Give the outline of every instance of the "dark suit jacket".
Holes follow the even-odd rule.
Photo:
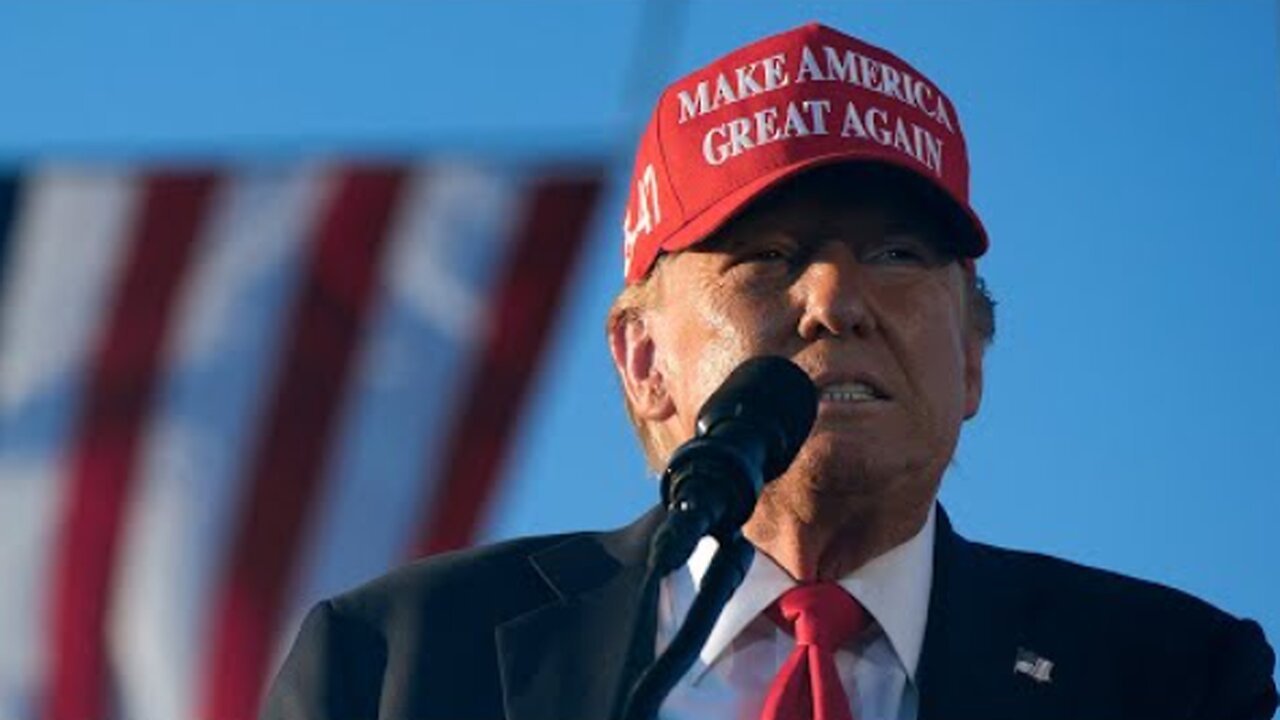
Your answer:
[[[629,659],[626,650],[632,623],[640,617],[643,637],[653,638],[654,599],[639,597],[649,536],[662,516],[656,509],[621,531],[530,538],[429,558],[313,608],[271,691],[263,717],[270,720],[443,720],[608,718],[619,682],[629,683],[652,657],[652,642],[641,642]],[[939,511],[933,590],[918,676],[921,695],[920,720],[1028,718],[1099,720],[1109,718],[1269,718],[1276,705],[1272,653],[1256,623],[1239,620],[1176,590],[1044,556],[995,548],[961,539]],[[1034,667],[1014,672],[1019,653],[1033,667],[1035,657],[1053,662],[1047,681],[1034,680]]]

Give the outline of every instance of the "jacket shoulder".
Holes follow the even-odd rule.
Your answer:
[[[995,546],[977,542],[969,542],[975,558],[989,573],[1020,578],[1039,598],[1041,603],[1061,603],[1075,606],[1092,614],[1100,612],[1125,616],[1136,614],[1154,621],[1167,617],[1174,617],[1189,622],[1211,623],[1234,620],[1231,615],[1194,595],[1164,584],[1044,554]]]
[[[501,691],[493,633],[497,626],[554,599],[554,594],[530,561],[531,556],[588,533],[531,537],[426,558],[409,564],[312,607],[269,694],[262,717],[267,720],[304,717],[331,720],[372,717],[454,718],[502,716]]]
[[[1036,651],[1058,654],[1116,683],[1110,691],[1115,697],[1127,697],[1140,708],[1139,697],[1177,697],[1183,707],[1197,708],[1200,717],[1269,717],[1277,702],[1273,680],[1274,654],[1257,622],[1234,616],[1187,592],[1159,583],[1037,553],[1007,549],[979,543],[968,543],[972,562],[986,582],[1007,582],[1006,598],[1025,623],[1026,637],[1047,644]]]
[[[520,613],[524,608],[554,599],[529,558],[567,541],[595,534],[581,532],[520,538],[490,545],[443,553],[411,562],[328,600],[333,612],[349,619],[377,626],[398,626],[414,618],[433,616],[458,620],[465,616],[496,623]]]
[[[939,578],[943,585],[961,589],[958,594],[948,593],[950,600],[997,606],[1005,613],[1053,610],[1051,614],[1067,618],[1083,615],[1095,620],[1112,617],[1138,620],[1135,627],[1140,628],[1178,619],[1198,625],[1237,621],[1234,617],[1193,595],[1167,585],[1041,553],[999,546],[968,539],[955,530],[946,511],[939,508],[935,553],[935,595]]]

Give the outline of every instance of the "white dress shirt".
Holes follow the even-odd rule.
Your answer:
[[[836,653],[836,662],[855,720],[916,720],[918,697],[915,676],[924,636],[932,576],[936,505],[918,534],[839,580],[839,584],[862,604],[873,621],[866,632]],[[797,582],[767,555],[757,552],[745,579],[725,607],[695,663],[660,708],[660,720],[758,719],[769,686],[794,647],[793,637],[762,613]],[[684,570],[672,573],[660,584],[657,629],[657,648],[660,653],[670,642],[688,610],[719,543],[707,537],[699,545]]]

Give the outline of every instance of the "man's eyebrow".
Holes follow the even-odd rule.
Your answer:
[[[755,223],[734,226],[732,223],[721,228],[699,244],[703,246],[708,250],[730,250],[736,247],[749,247],[753,244],[777,239],[786,235],[782,231]]]
[[[885,220],[885,228],[887,232],[908,233],[927,235],[936,233],[935,223],[928,218],[915,213],[896,212],[891,214]]]
[[[702,241],[690,246],[689,250],[695,252],[712,252],[724,250],[730,243],[734,242],[732,235],[725,233],[723,229],[710,235]]]
[[[910,235],[928,243],[943,246],[948,245],[944,228],[939,227],[934,223],[918,218],[893,219],[886,223],[884,230],[885,236],[899,236]]]

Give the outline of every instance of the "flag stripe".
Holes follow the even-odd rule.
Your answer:
[[[536,182],[514,251],[509,255],[486,325],[485,342],[453,426],[436,493],[438,499],[428,507],[416,549],[424,555],[470,545],[500,472],[522,402],[581,245],[600,190],[599,176],[585,177],[547,177]]]
[[[313,236],[314,246],[305,269],[297,305],[262,432],[257,439],[247,477],[249,485],[239,511],[240,524],[234,532],[212,624],[211,653],[204,666],[202,717],[237,720],[255,717],[284,602],[318,491],[350,370],[361,343],[367,311],[371,303],[380,256],[405,174],[401,168],[371,167],[345,169],[331,203]]]
[[[18,211],[10,260],[14,267],[4,290],[1,329],[4,334],[4,351],[0,353],[0,404],[7,413],[26,414],[47,403],[46,397],[62,394],[77,404],[93,345],[98,338],[129,244],[123,241],[131,231],[140,195],[140,182],[132,174],[120,172],[80,172],[67,168],[52,168],[31,176]],[[28,429],[30,422],[19,422],[19,429]],[[70,384],[75,386],[62,393],[60,386]],[[62,451],[50,444],[50,452]]]
[[[167,720],[200,717],[198,701],[210,616],[241,491],[248,452],[279,357],[279,337],[297,285],[308,234],[331,175],[314,166],[239,169],[222,181],[182,295],[178,300],[164,361],[165,369],[138,464],[138,476],[109,624],[111,657],[120,689],[120,717],[130,720]]]
[[[49,720],[78,720],[107,717],[107,666],[104,624],[114,577],[122,522],[131,488],[136,451],[147,419],[174,297],[182,282],[215,181],[214,176],[202,173],[157,174],[146,181],[143,202],[113,302],[91,360],[84,406],[73,432],[70,473],[60,522],[53,571],[50,684],[46,710]]]
[[[298,584],[276,658],[281,658],[309,605],[368,580],[403,561],[407,547],[413,542],[422,504],[432,497],[436,479],[425,470],[436,466],[460,394],[468,380],[483,334],[483,312],[512,245],[527,186],[523,173],[512,167],[494,167],[462,162],[435,163],[416,174],[408,185],[383,267],[381,298],[371,323],[334,460],[325,487],[325,496],[304,558],[303,581]],[[372,477],[377,479],[378,492],[370,492]]]
[[[136,185],[127,174],[115,172],[75,173],[54,167],[24,178],[22,198],[12,225],[9,277],[0,306],[0,479],[0,527],[4,528],[5,542],[0,545],[0,571],[8,590],[0,596],[0,717],[30,719],[39,716],[49,649],[51,568],[58,513],[64,489],[65,446],[78,408],[93,328],[98,327],[120,262],[123,237],[137,198]]]

